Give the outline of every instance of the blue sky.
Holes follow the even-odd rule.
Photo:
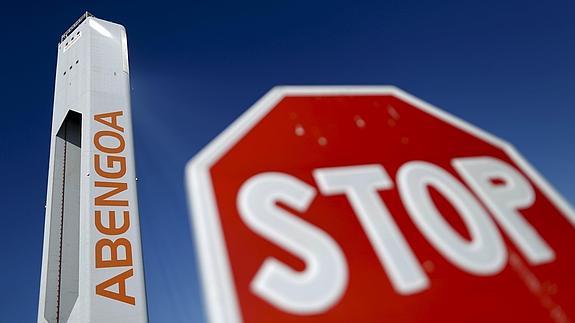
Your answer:
[[[132,103],[140,209],[150,322],[204,322],[194,249],[189,228],[183,176],[185,162],[274,85],[355,84],[395,85],[513,143],[571,203],[575,205],[575,125],[575,1],[345,1],[194,2],[179,3],[167,1],[134,3],[111,1],[31,4],[24,2],[3,5],[0,22],[2,37],[2,136],[0,140],[0,265],[0,322],[35,322],[39,283],[55,66],[58,37],[87,9],[98,17],[124,24],[128,31],[132,84]]]

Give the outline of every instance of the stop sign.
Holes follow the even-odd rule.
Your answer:
[[[208,316],[211,322],[484,322],[488,320],[528,322],[567,322],[575,319],[575,237],[573,229],[575,213],[542,177],[507,143],[393,87],[283,87],[273,89],[187,164],[187,182]]]

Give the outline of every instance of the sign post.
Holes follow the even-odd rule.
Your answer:
[[[484,322],[489,320],[529,322],[567,322],[575,319],[575,248],[575,213],[565,200],[507,143],[394,87],[280,87],[272,90],[189,162],[187,170],[187,180],[194,232],[200,261],[205,298],[210,322]]]

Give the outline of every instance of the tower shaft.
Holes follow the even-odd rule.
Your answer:
[[[130,103],[130,85],[126,31],[123,26],[96,18],[86,12],[63,36],[59,42],[55,87],[47,194],[43,256],[38,321],[46,323],[105,322],[110,323],[147,322],[147,315],[137,199]]]

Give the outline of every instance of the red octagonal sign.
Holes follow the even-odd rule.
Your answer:
[[[568,322],[575,319],[575,213],[542,177],[507,143],[394,87],[281,87],[271,91],[192,160],[187,168],[187,180],[208,316],[211,322],[440,322]]]

